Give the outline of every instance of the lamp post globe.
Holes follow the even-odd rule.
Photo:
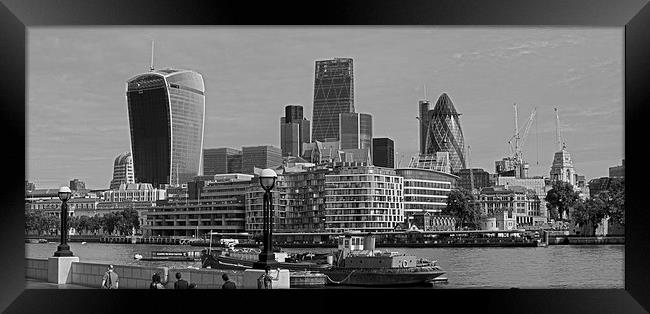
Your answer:
[[[71,197],[71,192],[70,187],[64,186],[59,189],[58,196],[61,201],[62,201],[60,218],[61,222],[61,240],[60,244],[57,248],[57,250],[54,254],[55,257],[73,256],[73,254],[70,250],[69,246],[67,243],[68,226],[67,221],[68,215],[67,206],[67,202]]]
[[[271,169],[264,169],[260,174],[260,184],[265,191],[263,195],[263,211],[262,209],[263,217],[263,249],[259,256],[259,260],[253,264],[253,268],[258,269],[265,269],[266,267],[277,263],[272,247],[273,214],[272,205],[272,198],[271,191],[276,183],[277,175],[275,171]]]
[[[58,196],[61,201],[66,202],[70,199],[71,193],[71,191],[69,187],[65,186],[62,187],[61,186],[58,192]]]
[[[260,175],[260,183],[263,188],[265,191],[269,191],[274,187],[276,179],[277,179],[277,175],[275,171],[271,169],[263,169]]]

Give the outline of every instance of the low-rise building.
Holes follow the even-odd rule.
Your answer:
[[[521,178],[511,177],[503,177],[499,176],[496,181],[496,185],[502,186],[507,189],[512,186],[516,186],[523,187],[528,190],[532,190],[539,200],[540,201],[538,218],[534,219],[537,221],[541,221],[543,219],[548,221],[547,203],[545,199],[547,192],[553,187],[547,185],[546,180],[542,177]]]
[[[516,217],[511,209],[500,208],[494,211],[487,215],[485,219],[481,222],[481,226],[483,230],[495,231],[502,230],[509,230],[516,229],[517,227]]]
[[[144,183],[137,183],[126,184],[120,184],[119,188],[114,190],[110,190],[103,193],[104,200],[108,202],[123,202],[127,201],[132,202],[153,202],[166,199],[166,190],[154,188],[152,184]]]
[[[494,217],[495,213],[499,215],[496,220],[503,219],[499,213],[503,211],[512,212],[512,214],[508,214],[508,218],[513,215],[516,223],[513,228],[528,226],[539,226],[547,222],[546,217],[541,216],[540,200],[535,191],[519,186],[496,186],[482,189],[478,199],[479,205],[483,213],[487,217]]]
[[[424,211],[422,212],[414,213],[409,216],[410,224],[411,226],[415,225],[419,230],[426,231],[452,231],[456,230],[456,220],[453,216],[445,215],[433,214],[429,212]]]
[[[245,213],[245,197],[247,189],[252,185],[251,176],[232,176],[224,175],[220,180],[208,183],[202,187],[197,199],[185,197],[180,197],[157,201],[155,206],[147,214],[146,234],[157,236],[189,236],[200,237],[211,231],[223,233],[244,232],[246,218]]]

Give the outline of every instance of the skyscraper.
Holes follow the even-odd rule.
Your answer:
[[[340,146],[341,149],[368,149],[371,156],[372,154],[372,117],[370,114],[360,113],[341,113],[339,122]]]
[[[424,153],[431,155],[441,152],[448,152],[449,156],[451,172],[455,172],[466,168],[465,161],[465,151],[464,140],[459,118],[460,114],[456,110],[452,102],[445,92],[439,98],[433,110],[429,110],[429,122],[427,130],[426,148]]]
[[[130,152],[124,152],[116,157],[114,163],[113,178],[110,183],[110,189],[114,190],[119,188],[121,184],[128,184],[135,183],[133,160]]]
[[[242,173],[247,174],[254,174],[254,168],[258,168],[262,169],[269,168],[274,168],[282,164],[282,150],[274,146],[266,145],[262,146],[242,147]]]
[[[204,85],[202,75],[194,71],[173,69],[153,70],[153,65],[151,72],[139,74],[127,81],[127,97],[132,149],[136,183],[151,183],[156,187],[162,184],[183,184],[199,174],[201,169],[205,106]]]
[[[303,117],[303,107],[299,105],[287,105],[285,108],[285,117],[281,117],[280,124],[280,133],[282,156],[301,156],[303,148],[303,143],[310,143],[310,121]]]
[[[216,174],[224,174],[241,172],[241,161],[242,151],[230,148],[211,148],[203,150],[203,175],[212,176]]]
[[[389,138],[373,138],[373,165],[381,167],[394,168],[394,142]]]
[[[426,152],[427,131],[428,129],[430,118],[429,120],[430,102],[427,100],[419,100],[419,115],[418,119],[420,122],[419,126],[420,134],[420,154],[425,154]]]
[[[339,139],[339,113],[354,113],[354,107],[353,61],[351,58],[336,58],[329,60],[316,61],[315,66],[313,114],[312,122],[313,120],[312,141],[324,141],[327,139]]]

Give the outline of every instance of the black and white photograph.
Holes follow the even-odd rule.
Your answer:
[[[41,287],[43,281],[92,288],[142,289],[190,287],[185,281],[201,289],[222,289],[224,273],[237,289],[282,289],[354,287],[507,288],[620,288],[624,287],[624,209],[623,30],[614,28],[536,27],[248,27],[182,27],[32,28],[28,34],[27,169],[25,187],[25,228],[28,287]],[[58,275],[46,267],[53,259],[58,262]],[[62,225],[68,238],[60,238]]]
[[[423,311],[522,313],[647,313],[648,214],[643,203],[647,166],[642,162],[648,85],[648,0],[540,2],[415,1],[409,4],[386,1],[369,4],[334,1],[313,6],[286,3],[248,4],[150,1],[114,2],[66,0],[55,2],[0,0],[0,65],[7,79],[0,87],[5,138],[19,143],[5,143],[7,185],[2,219],[4,291],[0,295],[0,311],[10,313],[191,312],[204,310],[233,313]]]

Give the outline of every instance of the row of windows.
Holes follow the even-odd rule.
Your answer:
[[[332,217],[327,217],[326,223],[353,222],[360,221],[378,222],[391,221],[391,222],[396,221],[403,222],[403,216],[334,216]]]
[[[415,181],[405,180],[404,183],[405,188],[408,187],[414,187],[433,188],[451,190],[451,183],[442,182],[429,182]]]
[[[327,202],[368,202],[372,201],[377,202],[399,202],[403,200],[399,197],[383,196],[327,196]]]
[[[444,196],[446,197],[449,193],[449,191],[434,190],[416,189],[404,189],[404,194],[407,195],[433,195]]]
[[[397,183],[402,183],[403,181],[401,177],[393,177],[374,175],[327,175],[326,177],[327,181],[335,182],[340,181],[357,181],[374,182]]]
[[[405,196],[404,201],[405,202],[409,202],[414,203],[412,202],[427,203],[433,203],[444,204],[446,205],[447,200],[446,196],[445,198],[439,197],[416,196],[415,196]]]
[[[373,203],[363,202],[358,203],[326,203],[326,209],[341,208],[400,208],[401,203],[393,203],[377,202]]]

